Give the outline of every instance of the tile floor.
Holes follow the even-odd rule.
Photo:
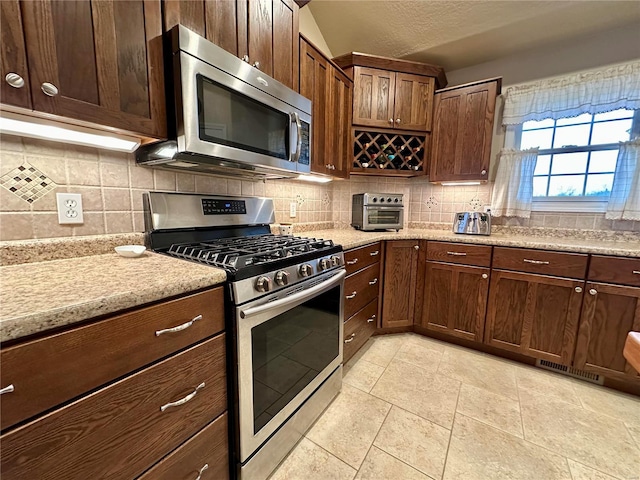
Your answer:
[[[539,480],[640,480],[640,398],[414,334],[376,336],[346,365],[343,390],[272,476],[270,480],[349,480],[353,479],[462,480],[524,479]]]

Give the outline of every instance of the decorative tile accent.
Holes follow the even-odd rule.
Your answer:
[[[439,205],[439,203],[436,197],[432,195],[426,200],[425,205],[430,209],[434,207]]]
[[[305,203],[305,197],[301,194],[297,194],[295,198],[295,200],[297,203],[297,204],[301,206],[302,205]]]
[[[478,211],[481,207],[482,204],[481,200],[477,197],[473,197],[468,203],[472,210],[474,211]]]
[[[38,169],[27,162],[0,177],[0,184],[5,188],[27,202],[32,203],[42,197],[55,188],[57,184]]]
[[[322,200],[322,204],[326,207],[328,207],[331,203],[331,199],[328,193],[326,191],[323,195]]]

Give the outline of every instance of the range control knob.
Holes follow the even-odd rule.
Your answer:
[[[376,203],[378,201],[377,197],[373,197],[372,200],[373,203]]]
[[[387,203],[388,201],[389,203],[393,201],[392,200],[390,197],[387,199]]]
[[[326,270],[330,268],[331,267],[331,263],[329,259],[325,258],[318,260],[318,266],[319,270]]]
[[[331,265],[334,266],[338,266],[341,264],[341,260],[339,256],[333,255],[335,256],[331,256],[330,261],[331,259]]]
[[[260,276],[256,281],[255,287],[257,291],[262,292],[267,292],[271,290],[271,279],[267,277],[263,276]]]
[[[398,197],[397,199],[396,197],[394,200],[395,203],[398,203],[399,201]]]
[[[288,285],[289,281],[289,273],[285,271],[278,271],[275,276],[275,283],[280,286],[284,286]]]
[[[308,277],[309,276],[313,273],[313,269],[311,265],[309,264],[304,264],[299,267],[299,272],[300,276],[304,277]]]

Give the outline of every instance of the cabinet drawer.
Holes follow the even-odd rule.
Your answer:
[[[345,297],[344,317],[348,319],[373,299],[378,296],[380,280],[380,271],[379,264],[374,264],[346,278],[344,291]]]
[[[588,276],[588,280],[609,283],[614,283],[640,287],[640,258],[629,258],[592,255]]]
[[[344,252],[345,263],[347,275],[348,275],[374,263],[379,262],[382,250],[380,242],[376,243]]]
[[[567,253],[530,249],[495,247],[493,257],[493,268],[498,269],[511,270],[548,275],[581,279],[585,278],[588,255],[584,254]]]
[[[144,308],[43,338],[16,345],[0,351],[1,375],[1,387],[13,384],[15,391],[2,396],[1,409],[1,426],[3,430],[8,427],[107,383],[219,332],[224,328],[223,297],[222,287]],[[182,331],[155,334],[161,330],[186,324],[198,316],[202,317]]]
[[[40,418],[15,429],[0,437],[2,456],[0,466],[4,476],[16,480],[25,479],[56,479],[135,478],[226,410],[225,335],[222,334],[167,359]],[[188,401],[172,407],[165,406],[183,399]]]
[[[431,242],[427,242],[427,260],[452,263],[469,265],[485,267],[489,267],[491,263],[491,246],[479,245],[473,245],[461,243]]]
[[[143,475],[138,480],[193,480],[201,470],[203,480],[208,478],[222,480],[229,478],[228,447],[228,415],[226,412],[215,420]]]
[[[377,321],[378,301],[375,299],[358,312],[344,324],[344,338],[343,361],[345,364],[363,345],[376,329]]]

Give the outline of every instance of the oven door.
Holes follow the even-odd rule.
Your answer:
[[[236,308],[239,414],[240,462],[244,463],[311,395],[342,362],[343,350],[343,297],[345,270],[341,268],[283,291]]]
[[[363,225],[365,229],[395,229],[402,228],[403,224],[403,207],[385,206],[363,206]]]

